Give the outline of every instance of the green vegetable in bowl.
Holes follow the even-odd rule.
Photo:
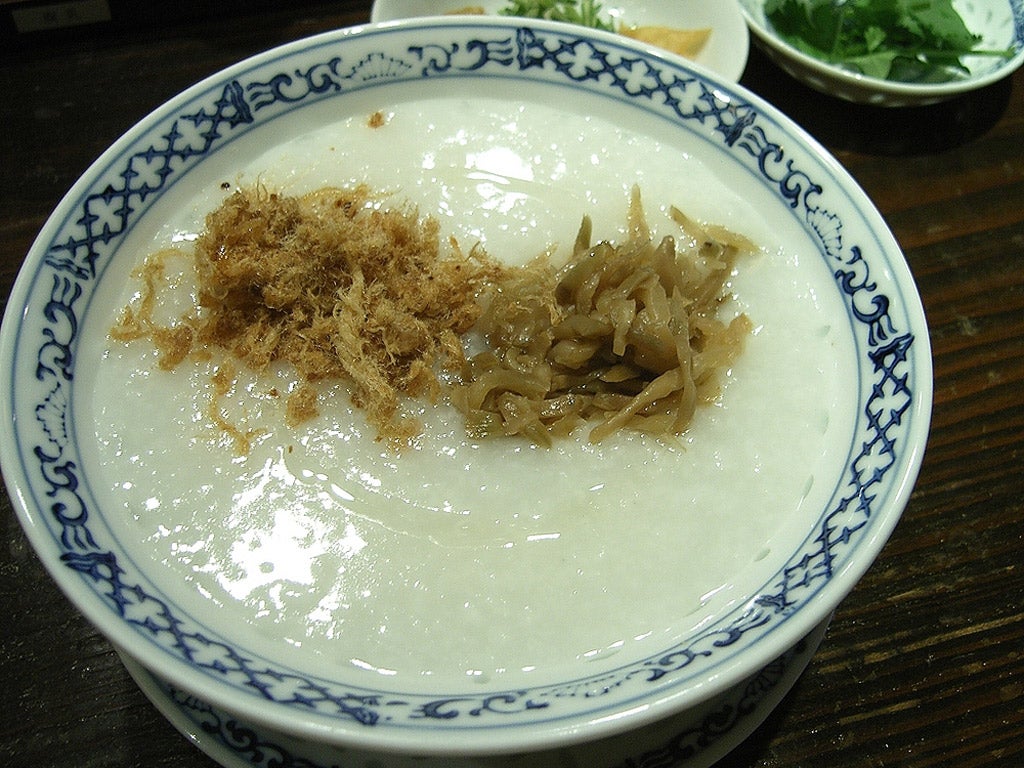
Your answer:
[[[613,25],[601,18],[601,5],[594,0],[511,0],[506,6],[498,12],[502,15],[536,18],[567,22],[608,31],[614,31]]]
[[[796,48],[811,56],[870,77],[907,82],[945,82],[970,72],[961,60],[964,56],[986,55],[1009,56],[1011,52],[977,50],[982,38],[970,31],[950,0],[766,0],[764,8],[766,17],[779,35]]]

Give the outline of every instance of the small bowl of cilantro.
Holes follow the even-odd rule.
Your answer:
[[[740,5],[755,40],[782,69],[817,90],[851,101],[886,106],[906,106],[934,103],[998,81],[1024,63],[1024,5],[1018,0],[740,0]]]

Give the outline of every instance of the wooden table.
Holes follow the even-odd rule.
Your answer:
[[[783,109],[837,155],[888,219],[916,276],[928,315],[935,362],[935,402],[931,438],[919,481],[901,524],[872,569],[839,609],[825,640],[804,675],[773,716],[724,764],[745,767],[1024,766],[1024,232],[1024,72],[963,99],[932,107],[885,111],[842,103],[801,87],[753,50],[742,82]],[[331,3],[305,2],[284,10],[254,12],[261,3],[222,2],[217,15],[179,20],[36,40],[31,47],[5,46],[0,62],[0,265],[5,298],[32,240],[63,194],[96,157],[137,120],[188,85],[237,60],[298,37],[368,20],[369,1],[341,0]],[[214,766],[208,759],[164,721],[134,685],[111,648],[60,594],[27,544],[4,493],[0,518],[0,601],[0,765],[43,768]]]

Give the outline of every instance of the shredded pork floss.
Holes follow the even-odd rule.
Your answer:
[[[481,285],[497,268],[463,252],[454,243],[442,254],[435,220],[419,218],[413,209],[379,210],[367,186],[351,189],[326,189],[301,197],[282,196],[259,188],[236,192],[207,217],[205,230],[195,244],[195,266],[198,289],[198,312],[183,320],[194,349],[219,348],[258,372],[279,361],[293,365],[301,381],[288,404],[288,419],[296,423],[317,414],[309,384],[339,378],[350,381],[353,402],[365,411],[380,437],[400,444],[420,432],[418,422],[400,412],[400,396],[437,398],[441,388],[434,372],[437,365],[457,367],[463,362],[459,336],[471,327],[481,312],[475,297]],[[131,337],[131,327],[146,327],[145,312],[127,313],[118,335]],[[156,340],[168,334],[166,329],[151,328],[148,333]]]

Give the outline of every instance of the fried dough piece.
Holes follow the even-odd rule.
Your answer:
[[[681,29],[663,26],[624,26],[617,31],[622,35],[691,59],[697,56],[703,49],[711,35],[711,28],[687,29]]]

